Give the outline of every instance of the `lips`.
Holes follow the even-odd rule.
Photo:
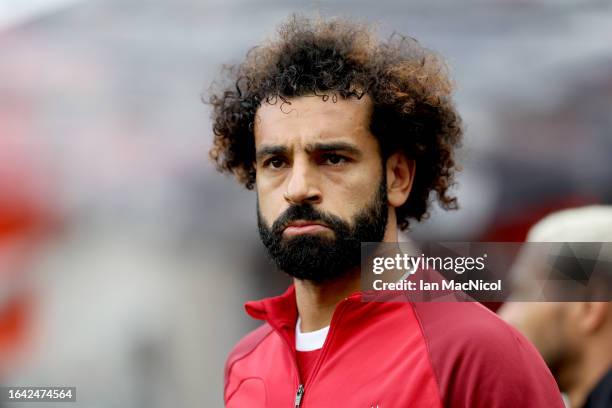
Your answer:
[[[330,230],[330,228],[320,222],[312,221],[299,220],[291,222],[287,225],[283,231],[283,235],[289,235],[311,234],[325,232]]]

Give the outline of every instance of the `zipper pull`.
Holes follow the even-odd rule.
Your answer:
[[[300,384],[298,387],[295,398],[294,407],[295,408],[299,408],[301,404],[301,402],[304,392],[304,388],[303,384]]]

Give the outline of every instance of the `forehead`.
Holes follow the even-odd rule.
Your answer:
[[[339,97],[335,99],[331,95],[325,100],[319,95],[290,98],[289,103],[284,103],[280,98],[270,103],[264,102],[257,111],[254,128],[256,145],[264,144],[282,144],[282,145],[311,142],[315,140],[343,140],[355,143],[365,143],[374,141],[369,129],[373,105],[371,99],[366,95],[360,99],[354,98],[346,99]]]

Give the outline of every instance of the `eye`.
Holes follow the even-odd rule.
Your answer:
[[[330,153],[328,154],[323,155],[324,163],[329,165],[336,166],[343,164],[349,160],[345,157],[337,154]]]
[[[283,158],[277,157],[272,157],[264,162],[264,167],[269,167],[273,169],[281,169],[286,163],[286,162]]]

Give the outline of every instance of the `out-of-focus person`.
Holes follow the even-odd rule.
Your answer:
[[[531,340],[538,349],[554,375],[562,392],[564,392],[571,408],[597,408],[612,407],[612,302],[597,301],[585,302],[508,302],[499,311],[501,316],[516,327]],[[588,206],[556,212],[544,218],[531,228],[527,237],[528,242],[612,242],[612,206]],[[536,265],[526,265],[530,273],[541,273]]]

